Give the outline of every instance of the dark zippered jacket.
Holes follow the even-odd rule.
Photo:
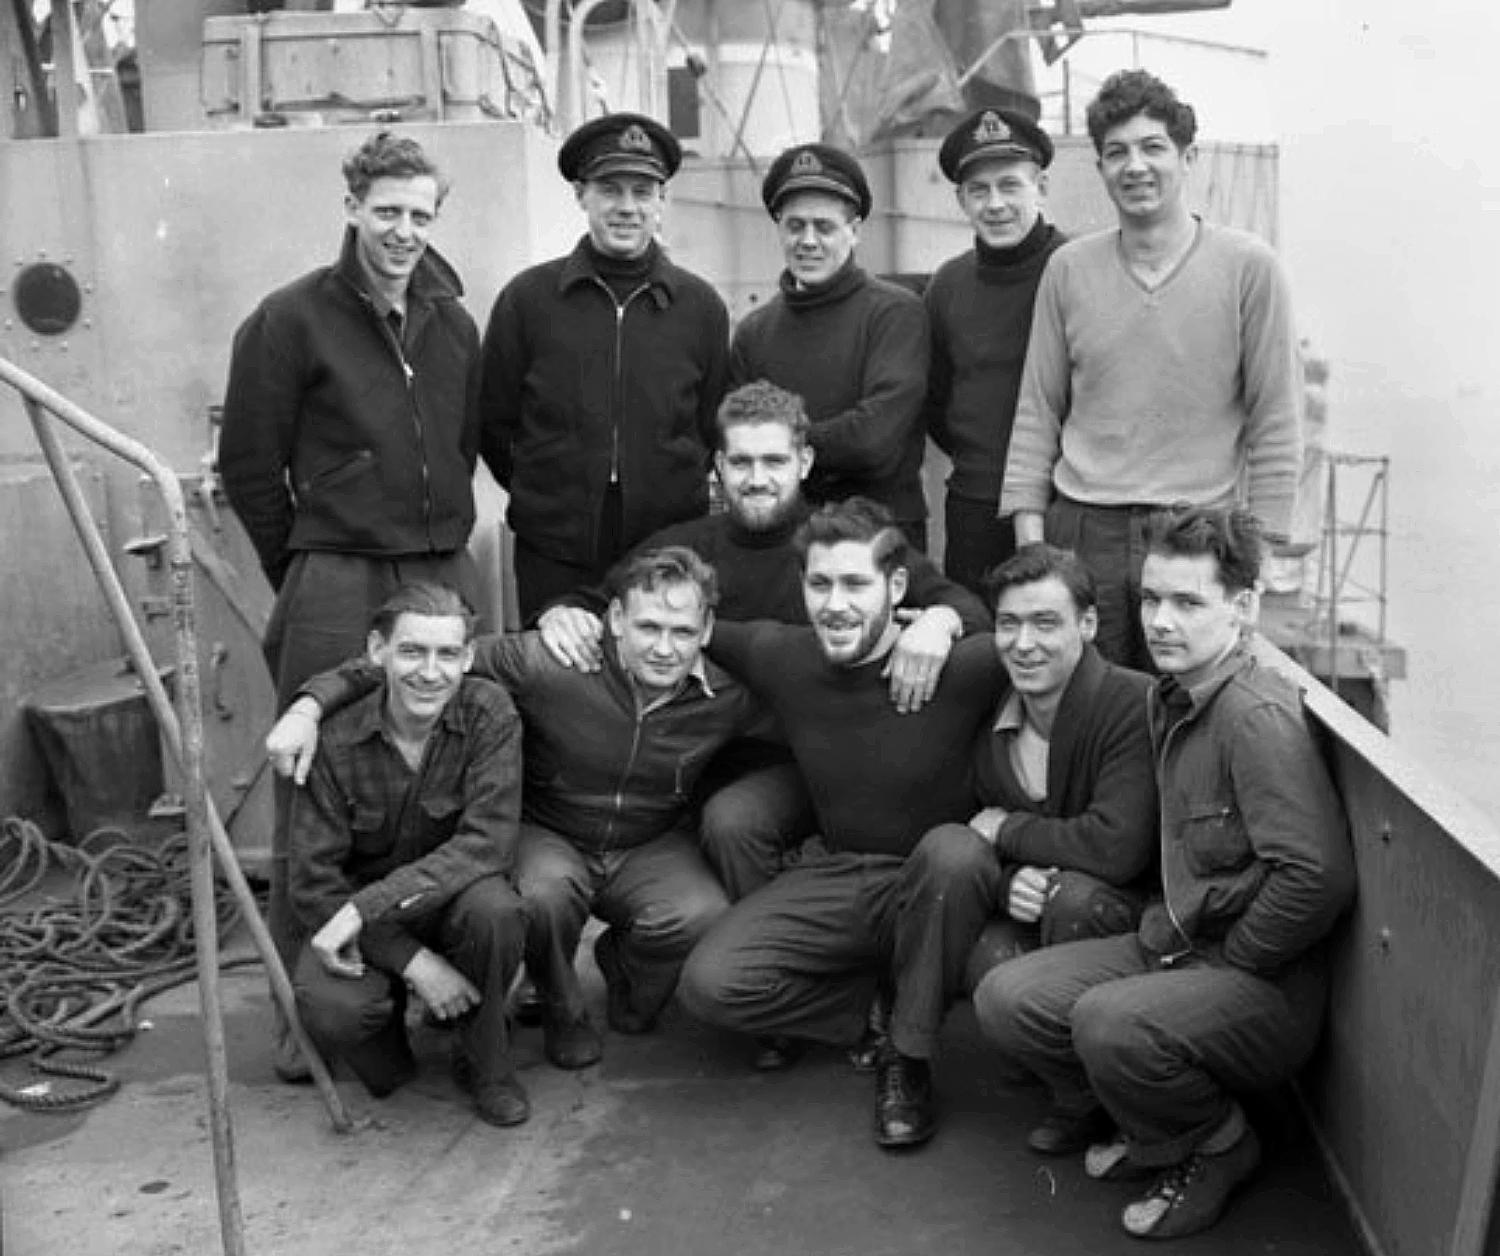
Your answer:
[[[294,551],[309,550],[392,557],[457,551],[466,544],[474,521],[472,475],[478,452],[479,337],[476,325],[461,303],[461,283],[450,265],[429,247],[415,269],[408,289],[404,346],[380,317],[364,283],[350,227],[337,263],[309,273],[267,297],[236,333],[225,398],[218,466],[228,498],[253,543],[272,586],[278,588]]]
[[[658,248],[643,284],[620,303],[592,263],[585,236],[571,253],[517,274],[496,299],[484,339],[481,403],[483,458],[509,495],[508,523],[521,540],[547,558],[587,566],[595,562],[603,501],[612,478],[620,485],[623,545],[627,548],[664,526],[707,512],[707,473],[714,441],[714,415],[727,384],[728,320],[724,304],[708,283],[669,261]]]

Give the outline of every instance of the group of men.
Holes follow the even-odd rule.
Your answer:
[[[658,234],[678,142],[649,117],[613,114],[574,131],[558,154],[589,228],[572,253],[521,272],[501,292],[481,339],[452,271],[428,244],[447,183],[418,145],[383,132],[346,162],[348,228],[340,260],[269,296],[236,336],[220,456],[225,485],[278,595],[266,651],[286,713],[267,739],[280,787],[271,920],[312,1038],[381,1095],[410,1077],[409,1004],[454,1027],[454,1074],[486,1121],[513,1126],[531,1110],[512,1063],[509,994],[523,963],[540,996],[544,1053],[559,1068],[589,1067],[604,1050],[574,966],[590,914],[612,1031],[649,1032],[675,993],[688,1013],[752,1037],[757,1068],[789,1067],[810,1041],[841,1046],[875,1075],[874,1137],[888,1149],[925,1143],[938,1125],[933,1063],[948,1006],[971,994],[985,1032],[1053,1096],[1029,1144],[1042,1155],[1082,1153],[1093,1177],[1152,1177],[1121,1223],[1138,1237],[1172,1237],[1209,1226],[1260,1156],[1237,1096],[1292,1075],[1320,1027],[1324,940],[1353,888],[1344,819],[1291,691],[1244,649],[1264,537],[1283,533],[1299,454],[1294,341],[1285,284],[1268,248],[1191,214],[1184,190],[1195,156],[1193,111],[1148,73],[1114,76],[1089,108],[1089,127],[1119,229],[1067,243],[1041,213],[1053,144],[1028,115],[984,108],[956,124],[938,157],[977,238],[935,274],[923,298],[865,273],[854,257],[872,193],[858,161],[830,145],[799,144],[775,160],[762,189],[787,261],[777,294],[734,328],[712,287],[667,259]],[[481,456],[508,493],[522,631],[479,635],[469,604],[470,475]],[[950,455],[944,574],[929,561],[920,468],[928,434]],[[725,510],[707,513],[711,465]]]

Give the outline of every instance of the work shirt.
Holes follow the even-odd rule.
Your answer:
[[[353,902],[365,924],[359,943],[366,959],[380,968],[401,973],[420,945],[399,926],[406,915],[419,910],[426,915],[485,876],[510,872],[517,840],[521,798],[521,724],[509,696],[496,684],[468,677],[436,721],[416,770],[410,767],[389,736],[383,717],[385,682],[323,722],[319,748],[305,787],[295,794],[291,814],[291,899],[298,917],[311,932],[321,928],[346,902]]]

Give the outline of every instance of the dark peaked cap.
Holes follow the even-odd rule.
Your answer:
[[[640,114],[622,112],[606,115],[581,125],[567,137],[558,153],[558,168],[565,179],[576,182],[622,173],[638,174],[664,182],[677,172],[682,156],[681,147],[672,133],[654,119]]]
[[[948,135],[940,149],[938,160],[943,174],[954,183],[961,182],[968,167],[982,160],[1030,160],[1045,169],[1052,161],[1054,149],[1051,139],[1036,123],[1021,113],[1006,108],[990,107],[975,111],[958,122]]]
[[[789,195],[804,191],[822,192],[840,197],[854,205],[860,218],[868,218],[872,203],[870,187],[860,164],[853,156],[835,147],[819,143],[808,143],[787,149],[776,158],[762,183],[762,198],[768,212],[774,217],[783,200]]]

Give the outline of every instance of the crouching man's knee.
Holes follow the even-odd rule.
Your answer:
[[[1122,889],[1084,872],[1065,869],[1060,874],[1040,921],[1040,942],[1044,946],[1090,938],[1111,936],[1131,932],[1138,925],[1143,907],[1142,897],[1133,891]]]

